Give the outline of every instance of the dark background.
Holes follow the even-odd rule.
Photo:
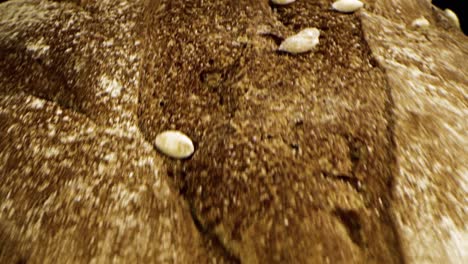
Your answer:
[[[456,13],[460,21],[461,27],[464,33],[467,34],[468,32],[468,22],[467,18],[468,8],[468,0],[433,0],[432,3],[437,6],[443,10],[446,8],[450,9]]]

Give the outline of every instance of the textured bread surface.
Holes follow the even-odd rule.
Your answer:
[[[468,39],[442,12],[426,0],[396,0],[366,1],[362,9],[350,15],[332,11],[330,0],[298,1],[281,7],[264,0],[221,0],[61,1],[13,0],[0,3],[0,263],[464,263],[468,261],[467,193],[468,187]],[[191,137],[196,152],[189,159],[177,160],[165,156],[154,148],[155,137],[164,130],[178,130]],[[320,30],[319,43],[312,52],[294,55],[276,51],[282,40],[310,26]],[[411,22],[423,16],[430,22],[429,28],[413,28]]]

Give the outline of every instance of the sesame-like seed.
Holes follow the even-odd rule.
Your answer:
[[[307,28],[302,30],[298,33],[285,39],[281,44],[278,50],[283,51],[294,54],[302,53],[307,52],[313,49],[319,42],[320,31],[316,28]]]
[[[457,15],[453,11],[449,9],[444,9],[445,13],[455,25],[459,28],[460,28],[460,23]]]
[[[273,3],[279,5],[285,5],[290,4],[296,1],[297,0],[272,0]]]
[[[425,18],[423,17],[421,17],[416,19],[412,22],[412,26],[415,27],[419,27],[423,28],[424,27],[428,27],[430,25],[429,21]]]
[[[154,143],[157,149],[164,154],[168,156],[173,158],[180,159],[186,158],[192,155],[194,151],[194,146],[191,139],[186,135],[179,131],[173,130],[167,130],[157,135]]]
[[[350,13],[354,12],[363,7],[364,4],[361,1],[357,0],[338,0],[333,3],[332,6],[333,9],[339,12],[346,13]]]

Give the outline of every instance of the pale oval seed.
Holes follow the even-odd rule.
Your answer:
[[[154,143],[157,149],[164,154],[168,156],[173,158],[180,159],[186,158],[193,154],[194,150],[194,146],[191,139],[186,135],[179,131],[173,130],[167,130],[157,135]]]
[[[449,9],[445,9],[445,13],[455,25],[459,28],[460,28],[460,24],[458,16],[453,11]]]
[[[427,27],[431,24],[430,23],[426,18],[423,17],[421,17],[416,19],[412,22],[412,26],[415,27],[420,27],[422,28]]]
[[[307,28],[302,30],[298,33],[285,39],[281,44],[278,50],[283,51],[294,54],[302,53],[307,52],[313,49],[319,42],[320,31],[316,28]]]
[[[361,1],[357,0],[337,0],[339,1],[335,1],[332,5],[332,8],[337,11],[344,13],[349,13],[354,12],[363,7],[364,4]]]
[[[297,0],[272,0],[273,3],[279,5],[286,5],[294,2]]]

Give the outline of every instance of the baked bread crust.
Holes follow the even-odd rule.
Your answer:
[[[354,14],[341,14],[330,10],[330,1],[297,1],[287,6],[275,6],[266,1],[212,1],[160,0],[148,1],[18,1],[0,3],[0,213],[0,263],[28,262],[35,263],[63,262],[228,263],[457,263],[468,258],[462,247],[467,244],[466,175],[468,161],[466,152],[468,68],[463,65],[468,58],[467,38],[443,16],[443,12],[432,7],[428,1],[375,1]],[[172,128],[186,133],[195,143],[195,154],[187,160],[173,160],[158,153],[153,145],[157,133]],[[320,29],[320,42],[314,51],[296,56],[276,51],[281,40],[309,26]],[[431,23],[430,29],[411,29],[411,21],[424,15]]]

